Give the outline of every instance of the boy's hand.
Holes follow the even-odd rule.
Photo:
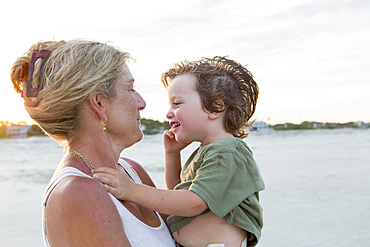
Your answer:
[[[170,130],[166,130],[163,135],[164,148],[166,153],[175,153],[179,152],[190,144],[191,144],[191,142],[187,142],[181,143],[176,141],[174,133]]]
[[[93,170],[91,176],[95,179],[100,182],[105,186],[107,191],[119,199],[129,201],[135,193],[136,183],[132,181],[126,173],[122,173],[114,169],[106,167],[100,167],[102,168],[97,168]]]

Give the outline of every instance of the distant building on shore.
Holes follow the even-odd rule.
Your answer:
[[[370,127],[370,123],[365,123],[361,121],[357,121],[359,122],[355,122],[355,125],[359,127],[360,128],[369,128]]]
[[[262,121],[255,121],[251,127],[249,128],[251,132],[252,131],[264,131],[269,130],[269,128],[266,122]]]
[[[312,126],[313,129],[325,129],[326,127],[326,123],[313,123]]]
[[[12,125],[8,124],[6,127],[6,134],[12,138],[21,138],[28,137],[29,135],[28,133],[31,128],[31,126],[27,125]]]

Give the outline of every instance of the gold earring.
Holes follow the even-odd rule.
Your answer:
[[[101,123],[103,126],[103,130],[105,133],[107,129],[106,128],[106,123],[104,123],[108,120],[107,119],[106,117],[104,121],[101,121]]]

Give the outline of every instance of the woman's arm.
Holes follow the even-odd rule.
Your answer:
[[[122,221],[114,204],[103,186],[98,182],[92,179],[80,177],[67,177],[57,185],[49,196],[45,210],[45,223],[47,237],[51,246],[118,246],[129,247],[131,246],[124,232]]]

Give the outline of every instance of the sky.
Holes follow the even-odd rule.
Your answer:
[[[142,117],[164,121],[168,107],[167,92],[160,80],[160,75],[175,63],[185,60],[194,60],[203,57],[226,56],[244,65],[252,72],[260,90],[255,114],[252,118],[273,124],[290,122],[297,123],[304,121],[337,122],[363,121],[370,122],[370,84],[368,73],[370,66],[370,0],[261,0],[257,1],[241,0],[197,0],[177,1],[169,0],[145,1],[141,0],[129,1],[122,0],[84,1],[16,0],[18,1],[2,1],[0,11],[0,23],[2,54],[0,61],[0,121],[34,123],[23,108],[23,100],[14,90],[9,77],[11,67],[17,58],[23,55],[33,43],[43,40],[68,40],[78,38],[109,42],[127,52],[137,61],[130,66],[136,80],[136,88],[147,103],[146,109],[142,111]]]

